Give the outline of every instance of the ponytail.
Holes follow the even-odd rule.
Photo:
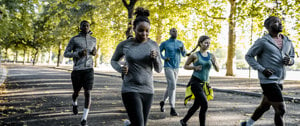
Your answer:
[[[200,37],[196,46],[190,53],[186,54],[188,56],[192,54],[200,45],[200,43],[201,43],[207,39],[209,39],[211,38],[205,35],[204,35],[200,36]]]

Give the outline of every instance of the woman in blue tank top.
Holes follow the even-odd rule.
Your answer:
[[[218,64],[217,64],[215,56],[211,53],[208,52],[208,51],[210,44],[210,39],[208,36],[204,35],[199,38],[198,43],[196,47],[192,52],[196,50],[196,48],[200,47],[200,51],[198,51],[190,55],[187,60],[184,66],[184,69],[190,70],[194,70],[194,71],[191,78],[189,82],[190,85],[191,83],[191,89],[195,97],[194,103],[192,107],[188,110],[188,112],[185,116],[180,122],[182,126],[186,126],[187,122],[190,118],[199,108],[201,106],[199,117],[200,126],[205,126],[206,110],[207,112],[208,105],[205,93],[204,93],[202,84],[209,81],[209,72],[212,65],[218,73],[219,69]],[[193,62],[193,65],[189,65],[192,64]]]

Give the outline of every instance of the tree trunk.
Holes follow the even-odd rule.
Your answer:
[[[23,64],[25,64],[26,56],[26,48],[24,48],[23,51]]]
[[[101,43],[99,39],[96,49],[97,49],[96,53],[97,52],[94,58],[94,64],[95,62],[94,67],[98,67],[97,66],[99,63],[98,62],[100,58],[99,51],[100,53],[100,43]]]
[[[17,63],[18,61],[18,51],[16,50],[15,54],[16,52],[15,57],[15,58],[14,61],[15,59],[14,63]]]
[[[35,51],[33,62],[33,67],[38,61],[38,59],[37,58],[39,50],[37,49],[35,49],[36,53]]]
[[[228,49],[227,60],[226,67],[227,71],[226,72],[226,76],[234,76],[233,65],[233,60],[235,56],[235,52],[236,44],[235,42],[236,38],[235,27],[236,23],[235,19],[236,9],[236,5],[235,0],[229,0],[231,5],[230,11],[229,22],[229,40]]]
[[[126,1],[127,0],[122,0],[123,3],[126,8],[127,8],[128,12],[128,25],[126,33],[126,38],[134,37],[133,36],[133,25],[132,27],[133,23],[133,16],[134,6],[137,1],[138,0],[130,0],[130,1],[129,5]]]
[[[162,26],[162,21],[159,17],[158,19],[158,23],[156,35],[156,41],[159,45],[161,43],[162,35],[162,30],[163,24]]]
[[[6,46],[5,51],[5,63],[8,59],[8,48]]]
[[[59,67],[60,63],[61,52],[62,48],[62,44],[63,43],[59,42],[59,47],[58,54],[57,59],[58,57],[57,62],[57,67]]]
[[[49,55],[47,63],[49,64],[52,63],[52,47],[50,47],[49,51]]]

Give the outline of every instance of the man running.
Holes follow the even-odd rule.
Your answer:
[[[275,116],[274,121],[276,126],[284,126],[283,116],[285,113],[285,105],[281,91],[283,87],[283,82],[285,77],[286,69],[285,71],[286,66],[290,66],[294,64],[294,49],[293,45],[291,41],[288,37],[281,34],[282,30],[282,26],[281,21],[278,17],[271,16],[265,20],[264,25],[266,29],[267,29],[269,33],[256,41],[252,46],[247,53],[245,57],[247,62],[253,69],[258,70],[258,75],[260,82],[261,87],[263,91],[263,96],[262,100],[260,104],[256,109],[250,119],[241,123],[241,126],[252,126],[265,112],[269,110],[271,105],[275,109]]]
[[[179,55],[185,56],[186,54],[185,48],[183,43],[175,38],[177,38],[177,31],[175,28],[171,28],[173,29],[170,29],[170,33],[171,37],[166,41],[162,43],[161,42],[160,49],[161,56],[164,61],[164,67],[166,79],[168,84],[165,92],[164,95],[163,99],[160,103],[161,108],[161,112],[163,112],[165,111],[164,106],[165,102],[169,97],[169,103],[171,107],[170,115],[173,116],[177,116],[178,114],[175,109],[176,93],[176,86],[178,75],[178,70],[181,58],[181,56]],[[162,54],[163,50],[165,52],[164,55]]]
[[[85,99],[83,114],[81,121],[81,125],[87,125],[87,118],[91,102],[91,95],[90,93],[93,87],[94,79],[93,60],[92,56],[96,56],[96,38],[90,36],[91,33],[90,28],[90,23],[84,20],[80,24],[80,31],[79,35],[73,37],[68,44],[64,53],[64,56],[69,58],[73,58],[73,70],[71,74],[72,83],[74,92],[73,93],[72,97],[73,103],[72,102],[73,108],[73,112],[75,115],[78,114],[78,108],[77,99],[80,91],[83,86]]]

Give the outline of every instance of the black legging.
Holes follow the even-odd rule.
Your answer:
[[[122,93],[122,97],[123,103],[125,107],[128,114],[131,125],[129,126],[146,126],[147,122],[148,115],[150,111],[151,106],[153,99],[153,94],[139,93],[134,92],[130,92],[128,93]]]
[[[192,77],[190,81],[191,85],[191,89],[193,93],[195,96],[194,104],[193,105],[188,111],[187,115],[183,118],[183,122],[187,122],[190,118],[199,108],[201,106],[200,112],[199,115],[200,126],[205,126],[206,114],[208,107],[208,103],[206,98],[206,94],[205,96],[202,85],[200,83],[201,81],[197,78],[193,76]]]

